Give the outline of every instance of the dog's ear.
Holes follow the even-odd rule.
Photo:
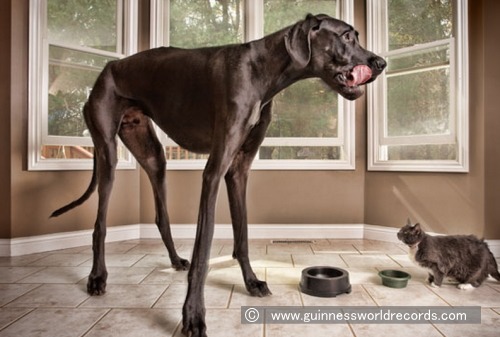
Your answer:
[[[288,53],[298,68],[303,68],[307,66],[311,58],[311,31],[319,29],[319,26],[321,21],[318,17],[322,16],[315,16],[308,14],[305,20],[300,21],[293,26],[291,28],[285,35],[285,45]]]

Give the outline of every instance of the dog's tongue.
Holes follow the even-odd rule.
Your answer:
[[[350,87],[352,87],[357,86],[364,83],[369,80],[372,76],[372,73],[371,68],[365,65],[358,65],[353,68],[350,75],[347,80],[346,84]]]

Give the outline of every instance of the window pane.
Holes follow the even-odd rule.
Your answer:
[[[170,0],[170,45],[178,47],[193,48],[234,43],[243,42],[244,30],[244,17],[243,6],[244,0],[223,1],[211,0],[202,1],[182,0]]]
[[[94,146],[58,145],[43,145],[41,148],[41,153],[42,159],[89,159],[93,158],[94,150]],[[117,152],[118,160],[130,160],[130,153],[125,146],[120,143],[117,147]]]
[[[444,144],[440,145],[436,145],[396,146],[388,146],[388,160],[457,160],[457,146],[454,144]]]
[[[391,76],[392,74],[405,72],[418,71],[426,68],[446,66],[450,65],[449,52],[449,45],[447,42],[446,44],[436,47],[429,48],[388,57],[387,60],[388,65],[384,73],[388,76]]]
[[[88,53],[80,52],[58,47],[49,46],[49,59],[48,120],[48,134],[52,136],[85,136],[85,131],[87,128],[83,119],[82,109],[92,88],[97,77],[105,65],[111,58]]]
[[[118,0],[74,0],[70,1],[52,0],[48,0],[47,17],[48,34],[50,41],[59,44],[84,46],[107,51],[119,52],[118,48],[119,44],[117,30],[117,16]]]
[[[338,160],[342,159],[342,151],[341,147],[327,147],[299,146],[262,146],[259,151],[259,159],[286,160],[286,159],[313,160]]]
[[[264,0],[264,30],[265,34],[271,33],[293,24],[302,19],[309,13],[316,14],[327,14],[333,17],[336,17],[336,0]]]
[[[187,151],[181,147],[177,146],[165,146],[165,152],[167,160],[181,160],[202,159],[206,159],[208,158],[208,154],[199,154]]]
[[[272,122],[267,133],[267,137],[338,137],[338,98],[321,80],[317,79],[305,81],[300,81],[278,94],[273,101],[273,111]]]
[[[433,135],[450,134],[450,129],[449,68],[414,73],[403,76],[388,77],[387,82],[387,136]]]
[[[338,96],[319,79],[311,79],[298,82],[276,95],[273,100],[273,117],[267,133],[267,137],[337,137],[339,133],[338,126]],[[305,0],[299,1],[277,0],[264,0],[264,33],[269,34],[290,25],[304,18],[309,13],[322,13],[336,17],[336,1],[328,0]],[[339,159],[339,149],[335,147],[263,147],[259,153],[259,159]]]
[[[388,0],[389,49],[390,50],[398,49],[415,45],[449,38],[452,34],[452,0]]]

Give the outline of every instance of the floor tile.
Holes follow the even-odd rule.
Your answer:
[[[140,255],[143,257],[137,261],[136,262],[136,263],[132,265],[135,267],[148,267],[161,268],[165,269],[171,267],[171,264],[170,259],[168,255],[154,254],[149,254],[145,255]]]
[[[167,254],[167,250],[165,246],[162,242],[155,240],[156,241],[146,243],[142,243],[138,244],[127,252],[129,254],[159,254],[163,255]]]
[[[206,313],[207,336],[226,337],[242,336],[249,337],[262,337],[264,332],[263,324],[241,324],[241,309],[208,309]],[[185,337],[181,332],[180,326],[175,335],[175,337]]]
[[[405,288],[391,288],[381,285],[368,284],[363,286],[379,306],[447,306],[447,303],[434,293],[430,289],[424,285],[414,284],[410,284]]]
[[[408,252],[407,248],[398,244],[378,241],[365,241],[359,244],[354,244],[355,248],[362,254],[407,254]]]
[[[351,284],[381,284],[380,278],[378,275],[378,269],[374,268],[365,267],[363,268],[359,267],[355,268],[349,267],[344,269],[347,270],[349,274],[349,279]]]
[[[187,279],[188,271],[178,271],[172,268],[155,268],[148,276],[141,281],[141,284],[160,284],[164,285],[174,283],[187,283]]]
[[[327,298],[311,296],[303,293],[301,293],[302,298],[304,306],[375,306],[376,304],[368,293],[363,287],[362,285],[353,284],[351,287],[351,293],[347,294],[341,294],[334,297]]]
[[[92,296],[79,307],[86,308],[149,308],[153,306],[163,293],[167,287],[166,285],[108,285],[106,293],[101,296]]]
[[[500,307],[500,293],[485,284],[475,289],[467,290],[460,290],[454,285],[448,285],[444,284],[439,288],[428,288],[452,306],[479,306],[491,308],[492,307]]]
[[[39,284],[0,284],[0,307],[12,301],[33,289],[40,286]]]
[[[24,278],[17,282],[22,283],[76,283],[86,278],[90,272],[90,267],[47,267],[43,268],[37,272],[33,273],[29,276]],[[31,267],[34,268],[41,268],[39,267]]]
[[[323,253],[325,254],[307,255],[292,254],[293,264],[294,262],[294,267],[299,268],[307,268],[313,266],[333,266],[341,268],[346,268],[347,266],[343,259],[341,258],[339,254]]]
[[[264,243],[262,243],[250,244],[249,249],[249,254],[258,254],[262,255],[267,253],[267,245],[271,243],[270,242],[269,240]],[[223,245],[223,246],[219,252],[219,255],[233,255],[234,246],[231,242],[231,244],[227,244]]]
[[[286,284],[299,285],[303,268],[267,268],[266,273],[266,280],[268,284]]]
[[[349,267],[379,267],[396,268],[400,266],[396,262],[386,255],[360,255],[342,254],[341,257],[346,263]]]
[[[52,253],[39,253],[37,254],[32,254],[19,256],[7,257],[4,256],[0,257],[0,267],[20,266],[24,266],[29,264],[42,258]]]
[[[483,337],[496,337],[499,335],[500,321],[500,315],[492,310],[487,309],[483,309],[481,313],[481,324],[436,324],[436,328],[447,337],[452,337],[473,336],[477,335]]]
[[[135,337],[139,336],[156,337],[165,337],[172,336],[175,330],[181,322],[181,313],[179,310],[159,309],[112,309],[109,313],[94,326],[85,337]]]
[[[37,337],[80,337],[100,319],[105,314],[107,310],[85,309],[76,309],[45,308],[34,310],[5,329],[0,331],[0,337],[24,336]]]
[[[130,254],[110,253],[106,253],[105,260],[107,267],[130,267],[134,265],[143,258],[144,258],[145,254]],[[87,266],[91,267],[93,263],[92,257],[88,259],[88,260],[81,264],[81,266]]]
[[[279,324],[268,324],[266,327],[266,337],[279,337],[302,336],[324,336],[347,337],[354,337],[348,325],[346,324],[285,324],[287,325]]]
[[[355,248],[353,244],[349,242],[335,241],[333,241],[330,245],[318,246],[312,246],[313,250],[315,254],[340,254],[338,253],[347,254],[359,254],[359,251]]]
[[[220,284],[234,284],[243,285],[244,282],[241,269],[239,268],[229,267],[231,268],[211,268],[208,274],[207,279],[207,283]],[[266,275],[265,268],[253,268],[254,273],[256,274],[257,278],[261,280],[265,280]]]
[[[266,267],[273,268],[290,268],[294,267],[292,258],[292,254],[264,254],[266,255],[258,254],[250,254],[250,263],[253,268],[268,268]]]
[[[88,298],[90,298],[86,291],[86,285],[77,284],[45,284],[25,294],[9,304],[8,307],[76,307]]]
[[[392,336],[400,336],[423,337],[443,337],[431,324],[351,324],[352,328],[356,337],[369,337]]]
[[[220,284],[216,285],[212,284],[206,284],[204,292],[205,294],[205,304],[207,308],[227,308],[231,297],[233,286]],[[182,309],[187,293],[187,284],[174,284],[170,285],[154,306],[154,308],[178,308]]]
[[[29,267],[0,267],[0,283],[14,283],[19,281],[31,275],[44,269],[44,267]],[[33,283],[38,283],[36,282],[30,282]]]
[[[108,273],[108,277],[107,284],[138,284],[146,278],[150,274],[153,272],[154,268],[150,267],[151,268],[133,267],[128,268],[124,267],[107,267]]]
[[[419,268],[418,267],[409,257],[408,254],[403,255],[401,254],[389,254],[389,257],[392,259],[402,267],[406,267],[411,268],[415,267]]]
[[[82,264],[86,261],[92,260],[92,256],[88,254],[73,254],[55,253],[57,254],[52,254],[42,258],[30,264],[30,266],[65,266],[69,267],[74,266],[78,266]]]
[[[249,294],[243,285],[235,285],[229,308],[239,308],[242,306],[301,306],[302,302],[297,285],[278,285],[270,285],[269,288],[272,293],[272,295],[264,297],[254,297],[249,295]]]
[[[0,308],[0,330],[6,327],[14,322],[31,311],[33,309],[29,308]]]
[[[480,288],[470,291],[461,291],[452,283],[446,283],[440,288],[431,288],[426,282],[427,272],[411,262],[403,245],[372,240],[315,240],[312,244],[289,243],[273,243],[269,240],[250,240],[250,261],[259,279],[267,281],[273,295],[261,298],[250,296],[245,288],[239,263],[232,258],[233,240],[214,240],[205,290],[206,318],[209,336],[223,337],[244,335],[249,337],[330,335],[352,337],[396,335],[456,337],[477,335],[496,336],[500,325],[500,283],[490,278]],[[91,266],[92,246],[86,246],[16,257],[0,258],[0,336],[40,336],[44,337],[63,336],[93,337],[102,336],[181,336],[181,314],[187,290],[187,271],[175,271],[171,266],[166,249],[160,239],[140,239],[106,243],[106,259],[109,272],[107,294],[90,298],[85,289]],[[241,324],[241,306],[258,306],[482,306],[482,325],[439,325],[335,324],[265,325]],[[332,298],[320,298],[300,293],[299,286],[302,270],[308,266],[329,265],[348,270],[352,291]],[[412,277],[405,289],[394,289],[382,286],[378,271],[391,268],[408,272]],[[190,259],[194,239],[175,240],[181,256]]]
[[[273,244],[269,244],[267,248],[267,253],[270,254],[313,254],[313,252],[310,244],[281,243],[275,243]]]

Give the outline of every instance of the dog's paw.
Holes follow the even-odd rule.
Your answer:
[[[206,330],[206,326],[204,316],[204,309],[197,306],[191,307],[186,303],[183,309],[183,321],[182,334],[189,337],[207,337]]]
[[[474,289],[474,286],[472,284],[468,283],[462,283],[457,285],[457,288],[461,290],[470,290]]]
[[[173,268],[178,271],[185,271],[189,270],[190,264],[190,263],[188,260],[180,258],[171,261],[172,265]]]
[[[250,295],[256,297],[262,297],[267,296],[272,294],[268,287],[266,282],[257,279],[246,282],[246,288]]]
[[[106,284],[107,274],[105,274],[101,276],[97,276],[89,275],[87,286],[87,292],[92,296],[99,296],[105,294],[106,290]]]

